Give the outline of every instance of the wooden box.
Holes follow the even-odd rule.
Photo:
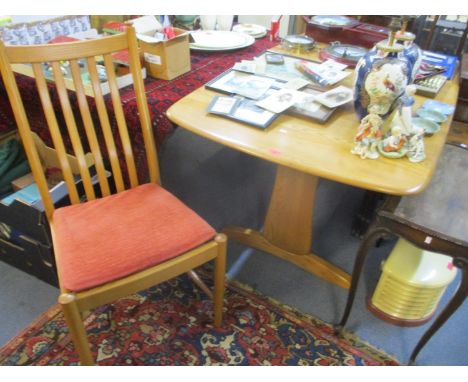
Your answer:
[[[356,20],[350,19],[349,25],[344,26],[324,25],[319,25],[313,22],[311,18],[305,16],[304,18],[306,22],[306,35],[313,38],[319,42],[330,43],[335,41],[339,41],[343,44],[348,44],[361,46],[370,49],[377,43],[388,38],[388,28],[381,26],[360,22]]]

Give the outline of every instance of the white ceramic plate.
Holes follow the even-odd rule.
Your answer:
[[[232,29],[232,31],[237,32],[244,33],[249,35],[255,38],[263,37],[266,33],[266,28],[260,25],[254,24],[236,24]]]
[[[194,50],[214,51],[218,51],[236,49],[246,47],[251,45],[256,41],[253,37],[243,33],[227,31],[197,31],[192,33],[192,35],[194,42],[190,44],[190,48]]]

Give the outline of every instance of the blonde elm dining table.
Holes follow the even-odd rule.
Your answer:
[[[354,112],[352,102],[338,109],[324,125],[302,118],[282,114],[265,130],[207,113],[207,107],[212,98],[219,93],[201,87],[181,99],[167,110],[167,117],[179,126],[208,139],[257,157],[277,164],[277,173],[269,206],[262,231],[257,231],[246,227],[228,226],[223,230],[229,238],[248,246],[279,257],[329,282],[349,289],[351,276],[343,270],[311,252],[313,215],[316,189],[319,179],[323,178],[368,190],[391,195],[410,195],[422,192],[432,177],[445,142],[452,118],[442,124],[440,132],[425,139],[426,160],[420,163],[412,163],[407,159],[388,159],[382,157],[376,160],[364,159],[350,153],[359,121]],[[455,105],[458,93],[458,82],[457,78],[446,83],[435,99],[439,101]],[[317,61],[317,50],[296,56]],[[416,95],[414,111],[428,98]],[[353,79],[352,73],[339,84],[352,87]],[[291,55],[277,46],[271,50]]]

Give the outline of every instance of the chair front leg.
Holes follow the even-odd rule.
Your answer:
[[[224,302],[225,280],[226,261],[227,243],[227,236],[223,234],[219,234],[214,238],[218,245],[218,253],[215,259],[214,264],[214,294],[213,298],[214,314],[214,323],[215,327],[220,327],[222,324],[223,308]]]
[[[58,301],[63,311],[72,339],[74,345],[79,357],[81,365],[86,366],[94,365],[94,360],[90,349],[86,331],[81,314],[77,305],[75,295],[71,293],[64,293],[59,296]]]

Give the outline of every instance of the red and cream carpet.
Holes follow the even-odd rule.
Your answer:
[[[113,304],[104,306],[92,312],[85,321],[93,351],[99,365],[398,365],[396,360],[351,335],[340,338],[335,336],[331,325],[260,295],[240,285],[229,283],[226,288],[224,326],[216,330],[212,325],[212,303],[185,275],[175,279],[137,294],[119,300]],[[78,361],[62,315],[58,306],[54,306],[35,321],[21,333],[0,349],[0,365],[76,365]]]

